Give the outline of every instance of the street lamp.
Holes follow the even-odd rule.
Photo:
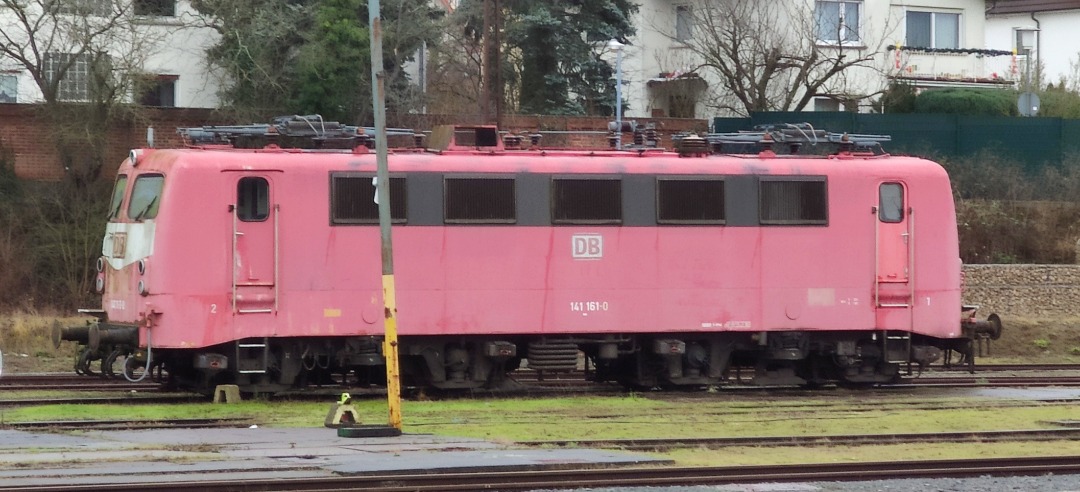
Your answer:
[[[1038,97],[1032,90],[1032,53],[1037,47],[1038,34],[1039,29],[1026,28],[1016,29],[1016,50],[1023,53],[1025,57],[1025,87],[1018,100],[1018,108],[1021,116],[1034,116],[1038,113],[1038,109],[1040,102]]]
[[[621,65],[624,45],[615,39],[611,39],[607,44],[607,47],[616,52],[616,116],[615,114],[616,149],[621,151],[622,121],[621,94],[622,92],[622,72]]]

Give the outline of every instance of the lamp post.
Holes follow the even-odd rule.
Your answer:
[[[1036,39],[1039,29],[1016,29],[1016,44],[1017,51],[1022,51],[1025,58],[1025,86],[1018,102],[1018,108],[1022,116],[1034,116],[1037,114],[1040,101],[1036,94],[1032,91],[1032,54],[1036,47]]]
[[[1030,90],[1031,84],[1031,69],[1032,53],[1035,47],[1035,38],[1037,31],[1036,29],[1017,29],[1017,48],[1025,55],[1026,88]]]
[[[621,151],[622,121],[621,95],[622,93],[622,71],[621,67],[624,45],[615,39],[611,39],[607,44],[607,47],[616,52],[616,113],[615,117],[616,149]]]

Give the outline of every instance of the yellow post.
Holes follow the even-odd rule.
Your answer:
[[[400,431],[402,426],[399,364],[396,319],[396,304],[393,265],[391,221],[390,180],[388,169],[388,158],[385,107],[385,87],[382,54],[382,26],[379,0],[368,0],[369,19],[371,38],[372,91],[375,126],[375,142],[377,173],[377,192],[381,241],[382,273],[384,304],[384,339],[383,354],[386,360],[389,419],[390,426]]]
[[[384,324],[384,339],[383,352],[386,362],[387,387],[389,415],[389,425],[401,431],[402,423],[400,388],[399,359],[396,318],[396,303],[394,274],[382,276],[385,313]]]

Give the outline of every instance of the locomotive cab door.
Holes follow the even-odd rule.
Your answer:
[[[913,317],[914,281],[912,269],[914,210],[909,206],[906,186],[900,182],[884,182],[879,185],[875,219],[876,255],[874,297],[877,327],[882,330],[881,337],[882,347],[886,362],[893,363],[909,362],[911,346],[910,332],[913,328]]]
[[[237,314],[276,313],[278,305],[278,205],[274,202],[270,178],[258,175],[243,175],[236,178],[235,203],[230,206],[232,218],[232,296],[233,312]]]

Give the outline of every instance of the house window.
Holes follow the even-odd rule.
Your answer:
[[[763,178],[760,184],[760,223],[767,225],[823,225],[827,223],[827,202],[826,181],[822,178],[793,179],[789,178]]]
[[[842,111],[842,105],[838,100],[826,97],[818,97],[813,100],[813,105],[814,111],[825,112],[835,112]]]
[[[139,99],[139,103],[145,106],[168,107],[176,107],[175,97],[177,76],[173,75],[159,75],[150,79],[147,89]]]
[[[379,206],[375,199],[377,191],[375,177],[373,173],[332,173],[331,178],[331,224],[379,224]],[[391,219],[393,223],[404,223],[406,219],[405,209],[406,199],[406,183],[404,177],[390,177],[390,185]]]
[[[161,17],[171,17],[175,16],[175,0],[134,0],[134,12],[136,16]]]
[[[56,13],[77,15],[82,16],[94,16],[105,17],[111,14],[113,7],[113,0],[47,0],[45,4],[48,10],[56,9]]]
[[[910,47],[953,49],[959,48],[959,36],[960,14],[954,13],[907,11],[906,16],[906,44]]]
[[[59,77],[56,95],[58,100],[65,101],[86,101],[90,99],[91,91],[100,84],[105,84],[110,76],[110,61],[107,55],[100,55],[96,58],[91,54],[52,53],[46,53],[43,60],[45,77],[50,84]]]
[[[18,95],[18,76],[11,74],[0,74],[0,103],[18,103],[17,93]]]
[[[860,24],[860,12],[862,1],[816,1],[815,24],[818,41],[822,43],[838,45],[845,44],[859,44],[861,39],[859,32]]]
[[[596,179],[555,178],[552,183],[552,222],[556,224],[618,224],[622,222],[621,180],[609,178]]]
[[[690,5],[679,5],[675,7],[676,11],[675,26],[676,40],[682,42],[687,42],[693,38],[693,27],[694,27],[692,11]]]

